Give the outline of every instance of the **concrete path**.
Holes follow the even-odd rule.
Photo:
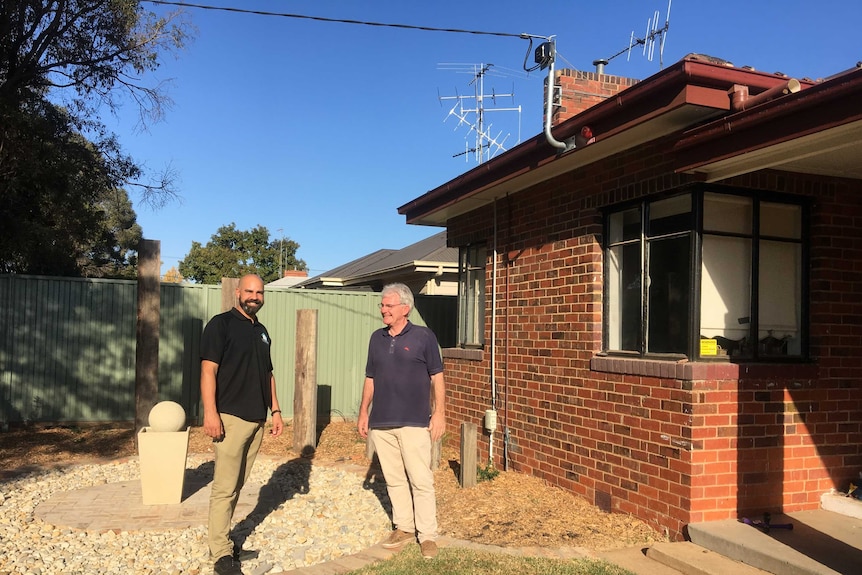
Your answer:
[[[209,478],[186,477],[180,504],[166,505],[143,505],[140,480],[102,484],[75,490],[60,492],[36,506],[35,515],[48,524],[86,530],[151,531],[206,525],[210,491]],[[443,536],[437,540],[441,548],[453,547],[512,555],[564,559],[596,557],[587,550],[573,547],[556,548],[528,547],[511,548],[479,544]],[[298,568],[283,573],[293,575],[333,575],[346,573],[392,556],[394,552],[383,548],[378,544],[353,555],[307,567]],[[250,483],[243,488],[234,516],[242,517],[266,500],[279,501],[277,494],[270,492],[268,486]],[[368,469],[345,463],[336,467],[364,475]],[[246,575],[258,575],[249,571]]]

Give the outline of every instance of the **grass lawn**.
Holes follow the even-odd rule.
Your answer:
[[[505,554],[480,552],[459,548],[441,548],[437,557],[430,560],[421,557],[418,545],[413,545],[389,559],[351,572],[350,575],[507,575],[516,574],[520,575],[633,575],[627,570],[606,562],[587,559],[560,560],[530,557],[518,557]]]

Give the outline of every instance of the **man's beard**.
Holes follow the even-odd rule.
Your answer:
[[[240,301],[240,306],[243,311],[248,315],[254,317],[259,310],[263,307],[263,302],[248,300]]]

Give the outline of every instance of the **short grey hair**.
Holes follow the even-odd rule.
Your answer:
[[[390,293],[398,295],[400,303],[408,305],[411,310],[414,308],[414,298],[411,289],[406,285],[402,283],[392,283],[384,286],[381,292],[381,297],[382,297]]]

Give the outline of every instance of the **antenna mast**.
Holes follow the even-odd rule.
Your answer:
[[[505,143],[510,134],[503,135],[502,130],[493,135],[491,131],[493,126],[486,122],[486,114],[490,112],[510,111],[518,113],[518,121],[519,131],[517,145],[520,141],[520,122],[521,106],[513,107],[485,107],[488,99],[495,105],[497,97],[510,97],[514,100],[514,91],[510,93],[498,94],[492,89],[490,94],[485,92],[485,79],[494,64],[473,64],[468,66],[472,68],[473,78],[469,84],[473,87],[474,94],[470,95],[461,95],[456,92],[455,96],[437,96],[441,103],[445,100],[455,100],[454,104],[444,119],[444,122],[451,117],[457,118],[456,130],[463,125],[468,126],[467,136],[474,133],[475,143],[472,147],[466,142],[464,151],[453,155],[453,157],[464,156],[467,162],[472,154],[478,165],[492,158],[498,153],[506,150]],[[475,107],[469,107],[469,101],[475,102]]]

